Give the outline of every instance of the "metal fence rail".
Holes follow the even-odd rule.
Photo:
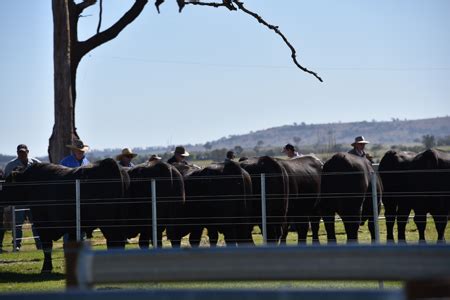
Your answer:
[[[358,300],[362,299],[367,300],[402,300],[407,298],[401,290],[387,290],[383,291],[357,290],[321,291],[295,290],[291,289],[281,290],[219,290],[177,289],[175,290],[149,290],[145,291],[141,290],[135,291],[126,290],[120,291],[100,291],[96,292],[86,291],[75,291],[46,293],[24,294],[2,294],[1,298],[5,300],[33,299],[34,300],[114,300],[122,299],[143,300],[153,299],[164,300],[194,300],[227,300],[234,299],[257,300],[272,300],[276,299],[283,300],[296,300],[300,299],[307,300],[344,300],[353,299]]]
[[[394,280],[405,281],[423,279],[433,279],[450,278],[450,245],[357,245],[329,246],[287,247],[253,247],[204,249],[200,248],[190,249],[176,249],[141,251],[92,251],[84,248],[80,254],[77,266],[77,278],[80,287],[87,287],[93,284],[143,281],[148,282],[173,281],[212,281],[241,280]]]

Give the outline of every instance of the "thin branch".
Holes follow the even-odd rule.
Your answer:
[[[136,19],[143,10],[148,1],[149,0],[135,0],[135,2],[131,8],[114,24],[109,28],[93,36],[87,40],[79,43],[80,48],[79,58],[83,57],[86,54],[95,48],[113,39],[119,35],[122,30]]]
[[[268,23],[260,16],[257,14],[245,8],[243,2],[242,2],[238,0],[233,0],[233,4],[234,2],[239,8],[241,10],[253,17],[260,23],[272,30],[280,36],[288,47],[290,48],[292,54],[291,55],[292,58],[297,67],[301,69],[301,70],[314,76],[321,82],[323,82],[322,78],[316,73],[299,64],[296,57],[296,51],[294,47],[293,47],[285,36],[278,28],[278,26],[275,26]]]
[[[223,1],[223,3],[208,2],[204,2],[196,1],[195,2],[191,1],[184,1],[184,4],[187,5],[192,5],[205,6],[209,6],[217,8],[220,7],[225,7],[229,9],[230,10],[237,10],[231,3],[231,6],[229,1]]]
[[[164,3],[165,0],[156,0],[155,3],[156,8],[159,15],[160,11],[159,6],[163,3]]]
[[[84,0],[84,1],[76,5],[78,12],[78,14],[81,14],[84,10],[90,6],[94,5],[96,2],[96,0]]]
[[[100,0],[99,3],[99,20],[97,30],[97,35],[100,32],[102,20],[103,6],[103,0]]]

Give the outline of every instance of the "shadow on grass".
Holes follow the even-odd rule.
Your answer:
[[[61,273],[57,273],[43,274],[37,273],[27,274],[12,272],[0,272],[0,283],[17,282],[40,282],[56,280],[61,280],[65,279],[65,274]]]

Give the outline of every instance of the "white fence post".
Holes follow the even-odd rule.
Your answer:
[[[267,243],[267,225],[266,206],[266,184],[265,175],[263,172],[261,175],[261,199],[262,219],[262,226],[263,244],[266,245]]]
[[[378,211],[377,190],[377,176],[376,172],[371,172],[371,176],[372,194],[373,215],[374,226],[375,238],[376,243],[380,243],[379,231],[378,216]]]
[[[80,181],[78,178],[75,182],[76,194],[76,238],[77,242],[81,241],[81,235],[80,212]]]
[[[156,180],[152,178],[151,183],[152,203],[152,224],[153,242],[153,246],[155,250],[158,246],[157,241],[158,236],[157,235],[157,214],[156,195]]]
[[[374,226],[375,238],[376,244],[380,244],[379,230],[378,217],[378,211],[377,190],[377,174],[374,170],[371,174],[372,195],[373,216]],[[383,281],[379,281],[379,288],[382,289],[384,288],[384,283]]]
[[[13,248],[13,252],[16,252],[17,245],[16,226],[16,217],[15,206],[13,206],[11,207],[12,221],[12,230]]]

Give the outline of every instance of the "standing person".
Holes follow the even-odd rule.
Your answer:
[[[61,165],[72,168],[83,166],[90,164],[89,160],[85,157],[85,153],[89,150],[89,146],[84,144],[81,140],[74,140],[71,145],[65,145],[72,150],[72,154],[67,156],[61,160],[60,165]]]
[[[185,149],[183,146],[177,146],[175,149],[174,154],[167,162],[167,163],[172,164],[177,163],[188,164],[185,158],[189,156],[189,154]]]
[[[6,165],[4,173],[5,178],[18,168],[23,168],[25,169],[35,163],[40,163],[39,160],[28,156],[29,152],[28,147],[24,144],[19,144],[17,147],[17,158],[11,161]],[[26,217],[30,221],[28,222],[32,223],[32,215],[30,210],[24,209],[11,213],[15,213],[16,225],[15,231],[16,233],[16,251],[19,251],[21,247],[22,235],[23,237],[22,227]],[[35,238],[36,247],[41,250],[41,244],[38,236],[37,230],[32,225],[32,231]]]
[[[72,154],[67,156],[61,160],[60,165],[62,165],[71,168],[76,168],[81,166],[85,166],[90,164],[89,160],[85,157],[85,153],[89,150],[89,146],[84,144],[80,139],[74,139],[71,145],[67,145],[65,146],[71,149]],[[64,248],[68,239],[68,234],[63,235],[63,246]],[[88,231],[87,234],[88,238],[92,238],[92,231]],[[86,234],[87,233],[83,232],[83,239]]]
[[[3,226],[3,208],[4,207],[0,206],[0,254],[4,251],[2,250],[3,242],[5,230]],[[0,168],[0,181],[3,180],[4,176],[3,170],[4,169]]]
[[[131,168],[135,166],[132,162],[131,162],[133,158],[135,158],[138,154],[131,152],[133,151],[129,148],[124,148],[120,154],[116,156],[116,160],[117,160],[119,165],[123,167]]]
[[[231,150],[227,152],[226,155],[225,162],[229,162],[234,161],[232,160],[236,158],[234,151]]]
[[[303,156],[302,155],[298,153],[295,149],[293,145],[288,143],[283,147],[282,152],[283,153],[290,159],[297,157]]]
[[[372,164],[373,162],[372,156],[366,153],[364,149],[365,149],[365,145],[371,143],[365,139],[364,136],[357,136],[356,138],[355,136],[355,141],[350,145],[354,148],[347,152],[349,153],[360,157],[363,157],[367,158]]]

